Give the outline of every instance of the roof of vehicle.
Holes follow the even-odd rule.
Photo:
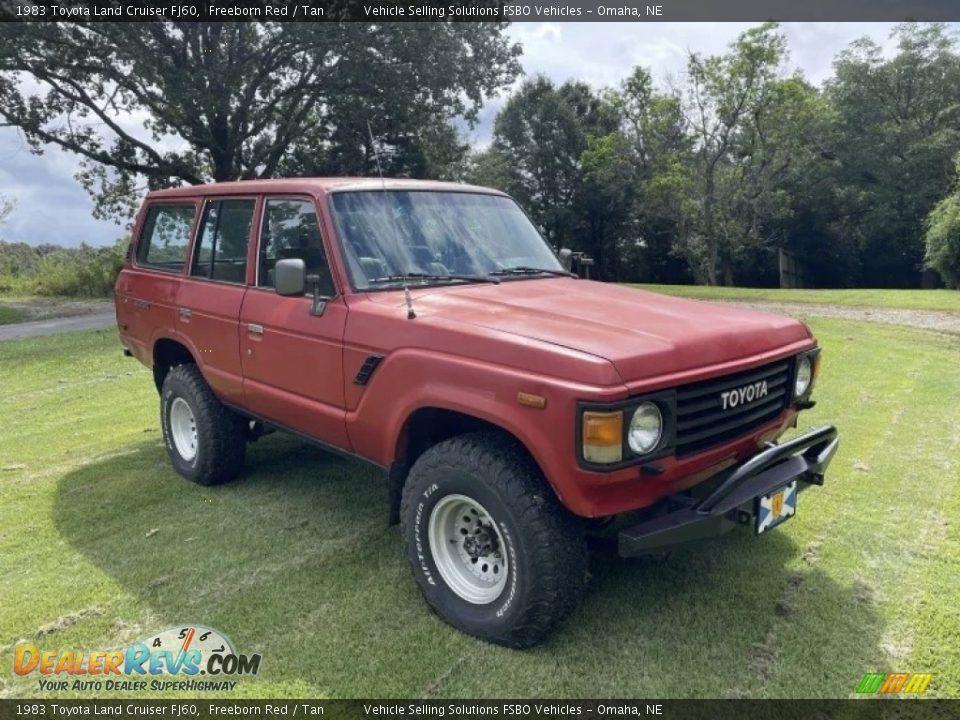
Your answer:
[[[267,192],[294,193],[379,190],[385,186],[388,190],[428,190],[481,193],[503,195],[500,191],[489,188],[458,183],[422,180],[388,178],[381,181],[379,177],[306,177],[302,178],[263,179],[204,184],[152,191],[147,196],[151,198],[190,197],[215,194],[241,194]]]

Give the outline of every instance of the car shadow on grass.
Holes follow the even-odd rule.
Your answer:
[[[106,603],[119,608],[113,621],[122,626],[205,624],[223,631],[240,651],[263,654],[263,673],[247,685],[250,695],[386,697],[733,696],[847,696],[865,671],[875,670],[882,624],[866,589],[840,585],[818,566],[817,557],[780,530],[758,540],[747,532],[675,551],[670,557],[624,561],[605,555],[593,556],[591,588],[583,604],[546,644],[522,653],[484,644],[448,628],[426,609],[409,573],[398,532],[386,524],[386,483],[378,470],[319,450],[279,434],[251,445],[243,478],[229,485],[207,488],[190,484],[172,471],[161,443],[150,440],[61,477],[53,513],[59,532],[93,565],[115,580],[133,600]]]
[[[586,644],[596,637],[613,657],[631,656],[635,662],[607,664],[597,680],[610,695],[625,695],[619,688],[638,687],[656,696],[715,697],[848,697],[867,670],[876,669],[884,625],[868,589],[856,582],[846,587],[820,567],[814,546],[800,547],[783,529],[758,538],[750,531],[737,531],[713,540],[681,546],[664,555],[625,560],[606,554],[592,556],[592,588],[569,631],[559,643]]]

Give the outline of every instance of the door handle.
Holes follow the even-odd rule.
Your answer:
[[[179,310],[179,314],[181,318],[189,319],[192,314],[191,308],[181,307]]]
[[[249,334],[263,335],[264,330],[262,325],[250,323],[247,327]]]
[[[134,304],[137,309],[145,310],[150,308],[150,303],[146,301],[142,300],[134,300]]]

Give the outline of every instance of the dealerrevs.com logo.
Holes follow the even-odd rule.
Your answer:
[[[235,689],[237,676],[254,676],[259,672],[261,654],[238,654],[229,639],[217,630],[199,625],[189,625],[168,628],[124,649],[83,651],[75,650],[42,649],[30,642],[18,643],[14,650],[14,672],[24,677],[36,672],[41,691],[177,691],[227,691]]]

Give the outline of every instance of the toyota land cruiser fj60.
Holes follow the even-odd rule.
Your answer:
[[[129,257],[116,282],[116,316],[124,350],[153,370],[165,443],[174,468],[189,480],[210,486],[240,475],[249,439],[276,428],[382,468],[387,479],[389,519],[398,522],[413,575],[428,604],[450,624],[489,641],[522,648],[543,639],[575,606],[584,588],[591,535],[615,540],[620,554],[628,557],[745,526],[761,536],[796,513],[798,491],[820,484],[838,445],[836,428],[825,426],[777,443],[811,401],[821,351],[805,324],[793,319],[579,279],[571,274],[513,199],[492,189],[434,182],[338,178],[236,182],[150,192],[138,214]]]

